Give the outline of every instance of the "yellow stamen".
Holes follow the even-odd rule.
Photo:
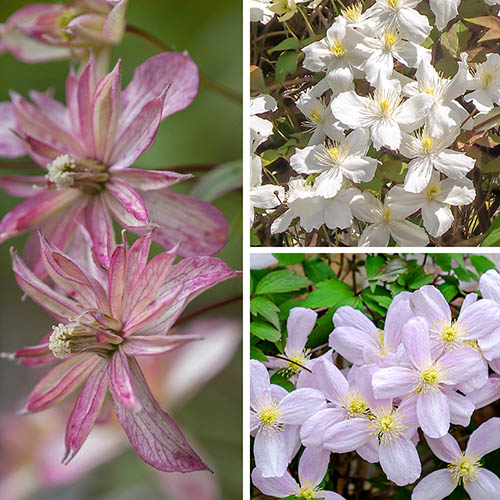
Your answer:
[[[484,71],[481,75],[481,80],[484,88],[487,88],[493,81],[495,79],[493,74],[487,71]]]
[[[384,208],[382,211],[382,217],[385,221],[389,221],[391,218],[391,209],[388,207],[384,207]]]
[[[433,186],[428,187],[425,192],[428,198],[430,199],[434,199],[438,196],[439,192],[439,186],[435,185],[431,185]]]
[[[468,455],[464,455],[458,458],[452,463],[448,464],[448,468],[454,481],[459,484],[462,482],[465,486],[469,482],[474,482],[477,478],[481,464],[478,458],[474,454]]]
[[[389,50],[397,43],[398,39],[397,35],[394,33],[389,31],[385,34],[384,39],[384,49]]]
[[[362,11],[363,6],[361,2],[357,2],[357,3],[341,10],[341,15],[352,22],[356,22],[359,21]]]
[[[387,2],[388,6],[394,9],[398,9],[399,7],[399,0],[387,0]]]
[[[330,46],[330,50],[337,58],[341,58],[345,56],[346,50],[345,46],[340,42],[337,40],[335,40],[333,45]]]
[[[302,498],[306,500],[310,500],[315,498],[315,491],[309,487],[301,487],[297,496],[298,498]]]
[[[390,106],[390,104],[388,100],[386,99],[379,101],[379,105],[382,115],[386,115],[389,110]]]
[[[310,120],[314,123],[320,123],[323,119],[323,115],[320,109],[313,109],[310,115]]]
[[[433,140],[431,137],[427,136],[421,140],[421,144],[426,154],[430,154],[432,150],[433,144]]]

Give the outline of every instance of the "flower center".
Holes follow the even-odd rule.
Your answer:
[[[280,420],[283,413],[279,401],[269,398],[260,403],[259,408],[256,412],[256,415],[259,422],[258,425],[258,433],[262,432],[268,437],[273,437],[283,429],[283,425]]]
[[[90,194],[96,194],[103,190],[105,184],[109,177],[105,166],[93,160],[76,160],[68,155],[60,155],[50,163],[47,167],[48,172],[46,176],[49,181],[55,184],[57,190],[67,189],[73,187],[81,190]]]
[[[352,22],[356,22],[360,20],[361,15],[362,11],[362,4],[361,2],[357,2],[357,3],[350,6],[341,10],[341,15]]]
[[[481,81],[483,85],[483,88],[488,88],[488,86],[492,83],[495,78],[493,74],[491,72],[485,71],[483,71],[481,77]]]
[[[448,464],[448,467],[454,481],[458,484],[463,483],[464,485],[470,482],[474,482],[477,478],[481,464],[478,458],[474,455],[467,456],[465,454],[460,457],[456,459],[453,463]]]
[[[426,87],[424,90],[425,93],[430,95],[434,95],[434,89],[429,87]]]
[[[391,50],[394,45],[398,42],[398,38],[396,33],[389,31],[385,34],[384,39],[384,47],[387,51]]]
[[[271,425],[275,423],[277,421],[278,417],[278,412],[277,408],[266,408],[261,411],[261,412],[259,416],[261,421],[264,425]]]
[[[386,116],[390,108],[390,102],[386,99],[379,101],[379,105],[381,114],[384,116]]]
[[[462,323],[458,323],[455,321],[450,322],[446,319],[439,322],[431,328],[431,337],[439,342],[443,343],[443,347],[448,351],[463,346],[466,341],[462,338],[468,334]]]
[[[438,363],[435,363],[420,370],[419,377],[420,381],[418,386],[416,387],[415,392],[420,395],[421,392],[438,391],[441,389],[440,382],[444,375],[444,371]]]
[[[427,188],[425,192],[428,198],[430,199],[434,199],[438,196],[439,192],[439,186],[435,185],[433,185],[428,188]]]
[[[383,446],[390,444],[396,440],[400,440],[407,426],[403,424],[404,417],[391,407],[380,407],[373,410],[373,415],[369,424],[369,431],[370,435],[377,435],[380,444]]]
[[[399,10],[399,0],[387,0],[387,3],[389,7],[395,10]]]
[[[391,209],[388,207],[384,207],[382,211],[382,212],[381,216],[383,220],[388,221],[391,219]]]
[[[318,109],[314,109],[311,113],[310,115],[310,119],[313,123],[317,124],[321,122],[323,120],[323,116],[322,112]]]
[[[426,154],[430,154],[432,150],[433,144],[433,140],[431,137],[427,136],[421,140],[421,144],[423,149]]]
[[[339,41],[335,40],[333,44],[330,47],[331,52],[338,58],[340,58],[344,57],[346,53],[346,49],[344,45]]]
[[[338,163],[340,157],[340,153],[338,148],[336,147],[332,147],[328,149],[328,153],[331,159],[336,163]]]
[[[452,343],[457,339],[458,335],[458,330],[456,326],[457,325],[452,324],[451,325],[444,327],[441,333],[441,337],[443,341],[448,343]]]
[[[308,349],[305,351],[295,352],[288,356],[288,362],[286,367],[281,369],[280,372],[287,376],[291,376],[301,372],[302,368],[309,359],[310,358]]]
[[[341,401],[342,407],[346,410],[348,418],[353,418],[357,416],[362,416],[366,415],[368,408],[367,404],[357,390],[349,389],[348,395]]]
[[[310,500],[315,498],[315,492],[312,488],[308,487],[301,487],[296,497],[297,498],[302,498],[306,500]]]

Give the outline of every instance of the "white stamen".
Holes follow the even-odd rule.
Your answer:
[[[71,354],[71,350],[70,339],[72,335],[74,327],[71,325],[66,325],[59,323],[58,325],[53,327],[53,331],[49,339],[49,348],[52,352],[55,357],[59,359],[63,359]]]
[[[48,171],[47,178],[56,185],[58,190],[69,188],[74,184],[74,179],[76,167],[75,160],[68,155],[60,155],[48,165]]]

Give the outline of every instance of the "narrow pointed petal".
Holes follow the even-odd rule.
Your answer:
[[[11,129],[15,129],[16,127],[13,105],[9,102],[0,102],[0,156],[7,158],[14,158],[24,156],[27,152],[26,146],[21,139],[20,139],[13,133]]]
[[[118,418],[133,448],[146,463],[160,470],[167,472],[190,472],[196,470],[204,470],[208,468],[196,453],[192,450],[182,432],[170,415],[163,411],[151,394],[143,375],[136,361],[132,358],[129,363],[131,376],[133,380],[137,398],[142,407],[140,410],[132,410],[125,408],[115,401],[115,410]]]
[[[147,336],[131,335],[123,345],[123,352],[129,356],[142,356],[162,354],[173,350],[189,342],[198,340],[202,340],[202,337],[197,335],[153,335]]]
[[[11,176],[0,176],[0,188],[12,196],[22,198],[26,198],[34,195],[40,193],[40,189],[46,187],[47,181],[44,176],[17,176],[13,175]]]
[[[76,95],[78,106],[78,111],[80,135],[84,142],[86,150],[91,157],[96,155],[95,154],[96,147],[95,146],[91,112],[92,106],[92,97],[94,93],[96,82],[95,83],[94,61],[92,56],[89,63],[78,80]]]
[[[102,29],[102,34],[109,43],[113,45],[118,45],[123,38],[125,30],[126,24],[125,16],[128,5],[128,0],[119,0],[114,6],[107,16]]]
[[[152,233],[149,233],[137,239],[131,247],[126,251],[127,263],[127,278],[126,289],[130,290],[134,284],[139,280],[142,273],[147,264],[152,238]]]
[[[101,359],[93,353],[83,353],[71,358],[66,359],[50,370],[38,383],[30,394],[26,408],[27,412],[35,412],[43,410],[52,406],[58,403],[73,392],[88,376],[92,372]]]
[[[33,366],[56,361],[49,347],[48,339],[49,339],[51,332],[48,332],[37,345],[24,348],[18,350],[13,354],[13,359],[18,360],[22,364],[26,366]]]
[[[109,191],[103,191],[102,198],[105,202],[107,208],[113,215],[117,221],[121,226],[130,230],[134,230],[139,231],[142,235],[146,231],[156,229],[156,225],[151,223],[148,219],[147,212],[145,214],[142,210],[136,213],[135,209],[140,207],[144,201],[139,193],[132,194],[133,189],[129,188],[126,194],[122,192],[120,194],[121,198],[126,196],[130,201],[134,196],[135,198],[131,205],[126,204]],[[140,219],[136,216],[140,216]]]
[[[159,171],[127,168],[119,169],[115,167],[111,167],[109,172],[113,174],[113,178],[118,178],[135,188],[144,191],[148,191],[161,189],[169,187],[179,182],[192,178],[192,175],[188,174],[181,174],[171,171]]]
[[[125,291],[126,267],[126,252],[124,246],[120,245],[114,251],[111,259],[108,277],[108,290],[111,313],[114,318],[121,318]]]
[[[104,267],[109,267],[111,256],[116,245],[114,231],[108,208],[102,195],[93,197],[86,209],[85,213],[86,225],[93,242],[94,250],[99,261]]]
[[[140,410],[140,404],[138,401],[135,393],[134,384],[129,366],[129,362],[127,357],[120,347],[113,355],[109,364],[108,373],[110,389],[114,399],[121,406],[128,409]]]
[[[180,242],[178,253],[182,257],[194,255],[211,255],[216,253],[227,243],[228,222],[222,213],[211,204],[187,195],[177,193],[169,189],[164,189],[157,191],[141,192],[147,206],[150,220],[159,226],[154,235],[155,240],[167,249],[171,248]]]
[[[123,207],[139,221],[146,222],[148,219],[147,209],[143,199],[129,184],[118,178],[113,178],[106,184],[106,188],[123,206]]]
[[[99,414],[105,399],[108,387],[108,380],[106,374],[108,363],[107,359],[101,359],[87,379],[74,406],[70,417],[67,424],[65,440],[66,452],[63,463],[68,464],[74,457],[80,449],[93,427]]]

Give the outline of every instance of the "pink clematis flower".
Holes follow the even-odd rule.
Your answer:
[[[298,471],[300,484],[299,485],[287,470],[281,477],[264,477],[256,467],[252,472],[252,482],[263,494],[281,498],[288,497],[292,495],[309,500],[316,498],[327,500],[345,500],[344,497],[335,492],[320,490],[318,486],[324,478],[328,467],[330,454],[328,451],[320,447],[318,448],[306,448],[303,453],[299,462]]]
[[[111,258],[109,270],[104,270],[84,254],[86,245],[82,245],[82,253],[77,261],[86,258],[88,271],[40,236],[43,259],[48,275],[66,296],[51,288],[33,274],[17,254],[13,252],[14,270],[18,284],[27,295],[59,322],[40,344],[17,351],[13,357],[27,364],[47,363],[58,358],[62,360],[41,379],[30,395],[25,408],[25,412],[37,412],[57,404],[83,384],[67,425],[65,463],[69,462],[79,450],[94,425],[109,390],[113,399],[116,414],[132,446],[145,462],[162,471],[189,471],[206,469],[205,465],[189,445],[181,431],[170,415],[163,411],[153,397],[135,357],[165,353],[199,337],[191,335],[166,335],[189,301],[204,290],[221,281],[238,275],[221,260],[209,257],[190,257],[173,266],[175,252],[164,252],[147,262],[151,239],[150,234],[139,238],[130,249],[126,243],[117,246]]]
[[[322,393],[314,389],[304,388],[288,393],[284,388],[270,383],[269,374],[265,366],[256,360],[251,360],[250,367],[251,386],[250,391],[251,408],[250,421],[250,430],[255,437],[254,448],[255,463],[263,477],[278,477],[284,474],[288,464],[298,450],[299,444],[299,426],[305,422],[309,417],[326,407],[326,402]]]
[[[500,490],[500,478],[489,470],[482,468],[480,460],[483,456],[500,448],[500,418],[494,417],[483,423],[471,434],[465,451],[463,452],[455,438],[448,434],[440,439],[427,438],[427,442],[435,455],[441,460],[449,464],[447,469],[437,470],[425,477],[415,488],[412,494],[412,500],[440,500],[448,497],[461,483],[472,500],[490,500],[498,497]]]
[[[88,60],[91,48],[102,63],[100,67],[106,67],[110,52],[110,47],[121,43],[125,32],[126,24],[125,16],[129,0],[74,0],[76,5],[39,3],[28,5],[16,11],[0,28],[0,46],[3,51],[7,51],[24,62],[35,63],[71,57],[83,61]]]
[[[135,233],[143,234],[154,228],[154,239],[168,249],[179,243],[178,255],[182,256],[214,254],[225,245],[227,233],[227,219],[209,203],[169,190],[168,186],[190,177],[167,171],[150,171],[130,168],[141,154],[152,146],[160,122],[171,114],[188,106],[196,95],[198,87],[198,72],[196,66],[188,56],[178,53],[163,53],[151,58],[136,69],[133,80],[124,91],[120,91],[121,67],[120,61],[111,73],[97,82],[94,73],[94,62],[90,61],[80,78],[71,73],[67,81],[67,108],[47,94],[32,92],[33,104],[13,93],[17,131],[25,140],[32,158],[48,172],[45,177],[0,177],[0,186],[14,196],[28,198],[4,217],[0,224],[0,242],[24,232],[39,228],[48,239],[61,249],[66,248],[74,233],[76,219],[84,224],[91,236],[100,263],[108,267],[115,243],[111,214],[119,224]],[[25,251],[31,267],[38,275],[42,266],[39,258],[38,239],[34,237],[28,241]]]
[[[383,368],[375,373],[372,381],[375,397],[384,398],[406,397],[414,402],[418,422],[424,433],[433,438],[443,437],[448,432],[455,400],[453,389],[462,388],[461,384],[467,383],[478,388],[487,383],[487,372],[480,353],[472,347],[462,347],[438,356],[432,355],[428,323],[420,316],[407,322],[403,341],[409,360],[409,365]],[[469,406],[469,419],[475,407],[465,398],[461,397],[465,405]]]

